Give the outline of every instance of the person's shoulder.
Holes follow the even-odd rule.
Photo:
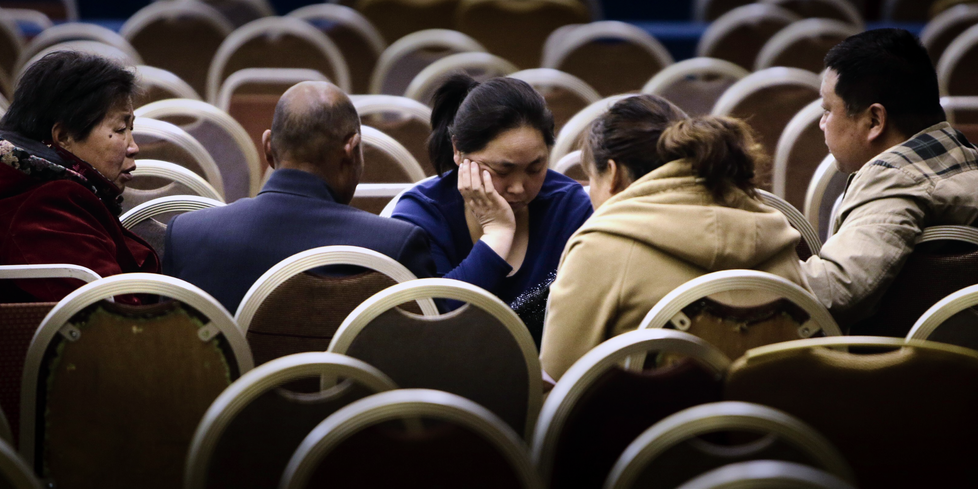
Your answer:
[[[23,200],[22,207],[37,210],[50,210],[61,212],[74,207],[91,208],[93,212],[110,212],[92,190],[75,181],[67,180],[55,180],[41,183],[26,189],[20,195]]]
[[[223,230],[235,216],[246,216],[254,213],[255,198],[244,198],[231,203],[197,210],[177,215],[171,219],[168,227],[176,228],[178,222],[180,231],[188,231],[196,234],[211,231],[217,232]]]
[[[434,204],[451,200],[457,193],[457,175],[454,171],[443,175],[432,176],[422,180],[409,189],[402,195],[402,199],[406,197],[410,199],[415,199],[423,203]]]

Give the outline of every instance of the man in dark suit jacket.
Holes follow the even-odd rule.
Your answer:
[[[193,283],[212,295],[233,314],[247,291],[260,276],[280,261],[292,255],[315,247],[331,245],[354,245],[378,251],[400,262],[419,278],[431,277],[434,271],[427,236],[420,228],[402,221],[382,218],[349,206],[363,171],[363,159],[359,117],[349,98],[334,85],[323,82],[303,82],[289,89],[277,104],[271,130],[265,130],[262,140],[266,158],[274,172],[257,197],[239,200],[226,206],[198,211],[178,216],[170,221],[167,231],[163,269],[165,273]]]

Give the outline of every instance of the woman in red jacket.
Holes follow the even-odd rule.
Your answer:
[[[12,102],[0,123],[0,265],[66,263],[88,267],[103,277],[126,272],[159,272],[159,258],[147,243],[121,226],[118,216],[121,211],[121,192],[135,167],[134,158],[139,150],[132,137],[133,112],[132,99],[137,88],[133,73],[112,61],[97,56],[75,52],[57,52],[46,56],[29,67],[17,85]],[[0,281],[0,302],[57,301],[83,284],[75,279],[40,279],[36,280]],[[123,302],[139,302],[136,297],[122,297]]]

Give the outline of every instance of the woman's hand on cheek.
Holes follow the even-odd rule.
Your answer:
[[[466,208],[476,218],[483,230],[482,241],[486,242],[497,254],[505,259],[509,253],[516,228],[515,216],[510,205],[494,188],[491,177],[487,171],[482,169],[478,163],[465,159],[459,167],[458,189],[463,198]]]

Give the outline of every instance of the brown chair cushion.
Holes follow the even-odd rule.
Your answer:
[[[753,71],[755,60],[765,43],[779,31],[790,23],[785,20],[767,17],[740,24],[737,28],[731,30],[717,43],[712,51],[703,53],[703,56],[711,57],[729,61],[738,65],[749,71]],[[752,3],[748,1],[738,0],[740,4],[736,6]]]
[[[423,489],[517,489],[523,486],[511,465],[498,449],[481,436],[464,427],[451,423],[425,420],[428,427],[421,433],[408,433],[400,422],[390,422],[366,427],[351,436],[330,452],[315,470],[306,487],[311,488],[352,489],[378,488]]]
[[[688,77],[667,87],[660,95],[684,110],[689,116],[702,116],[710,114],[713,107],[725,91],[737,81],[730,77],[711,75]]]
[[[272,389],[251,402],[231,421],[215,447],[208,469],[205,486],[210,489],[263,489],[277,487],[285,468],[299,444],[312,429],[332,413],[349,404],[374,393],[369,389],[350,380],[339,383],[333,390],[312,394],[296,394],[281,388]]]
[[[617,458],[636,437],[660,420],[683,409],[701,404],[720,401],[722,382],[715,374],[689,358],[674,365],[644,372],[631,372],[615,367],[603,373],[575,404],[568,416],[557,441],[550,487],[554,489],[600,489]]]
[[[788,158],[786,170],[786,176],[785,199],[797,209],[803,209],[809,184],[819,165],[829,153],[824,141],[824,136],[819,127],[819,121],[815,120],[802,132],[792,146]]]
[[[389,44],[412,32],[428,29],[455,29],[454,14],[459,1],[455,0],[356,0],[355,7],[378,29]]]
[[[396,284],[394,280],[378,272],[367,272],[345,277],[334,277],[311,273],[297,274],[276,288],[258,308],[248,328],[247,337],[253,353],[256,365],[290,354],[311,351],[326,351],[336,330],[351,312],[364,301],[381,290]]]
[[[720,431],[707,434],[710,436],[697,437],[677,443],[658,456],[642,470],[631,487],[654,489],[673,489],[701,474],[729,464],[755,460],[774,460],[798,463],[824,469],[807,451],[774,435],[748,431]]]
[[[730,115],[747,121],[757,134],[760,143],[763,147],[768,159],[756,169],[758,187],[771,191],[771,163],[777,143],[784,128],[799,111],[813,101],[819,98],[819,91],[812,87],[797,85],[776,85],[756,91],[739,103]]]
[[[341,52],[349,70],[352,89],[351,94],[368,94],[370,76],[377,62],[378,56],[365,37],[358,31],[340,23],[316,22],[316,26],[327,35],[330,40],[334,42]]]
[[[14,438],[14,447],[19,442],[19,432],[21,384],[24,364],[31,341],[40,323],[56,303],[47,301],[47,303],[0,304],[0,406],[10,425]]]
[[[812,348],[737,360],[729,372],[725,390],[725,399],[764,404],[794,415],[821,433],[835,446],[854,469],[859,487],[866,489],[904,487],[978,487],[978,473],[973,462],[978,456],[978,418],[974,414],[978,408],[978,360],[962,355],[940,351],[910,348],[873,354],[855,354],[820,348]]]
[[[752,307],[736,307],[722,304],[706,297],[684,308],[684,312],[693,322],[687,332],[703,339],[719,349],[729,358],[738,358],[749,349],[774,343],[800,339],[797,328],[810,318],[808,314],[788,300],[780,299],[770,303]]]
[[[421,121],[412,117],[404,117],[394,113],[374,113],[361,116],[361,123],[375,128],[392,137],[407,149],[423,168],[426,175],[430,176],[436,173],[434,168],[430,161],[427,149],[427,140],[431,132],[430,124],[426,121]]]
[[[409,175],[400,162],[389,154],[370,144],[363,144],[364,168],[360,183],[412,183],[413,179]]]
[[[771,66],[781,66],[801,68],[817,74],[824,69],[824,58],[830,49],[844,40],[846,36],[826,35],[818,35],[799,40],[786,47],[779,55],[775,57]]]
[[[60,336],[49,345],[39,381],[36,438],[38,469],[62,488],[172,488],[181,486],[184,465],[191,438],[201,418],[214,399],[238,376],[235,360],[229,356],[222,335],[204,343],[197,334],[202,323],[197,314],[174,302],[147,306],[127,306],[103,302],[92,306],[75,317],[72,322],[82,333],[75,342],[62,341]]]
[[[441,390],[465,397],[480,404],[501,418],[518,433],[524,433],[528,406],[528,375],[539,375],[539,372],[528,372],[525,359],[515,339],[494,317],[479,308],[466,305],[456,311],[435,319],[410,314],[394,309],[381,314],[360,332],[345,353],[368,363],[385,373],[401,388],[425,388]]]
[[[580,78],[589,84],[604,97],[641,90],[645,83],[661,70],[664,66],[644,48],[635,44],[615,39],[593,41],[582,46],[570,53],[557,68]]]
[[[919,245],[910,255],[894,281],[879,301],[876,313],[871,317],[852,325],[848,332],[853,335],[864,335],[905,337],[917,320],[933,305],[948,295],[961,289],[978,283],[978,246],[959,242],[929,242]]]
[[[153,159],[160,160],[176,164],[185,168],[195,173],[206,180],[208,179],[196,157],[182,147],[172,142],[155,137],[143,134],[135,134],[134,139],[139,148],[139,157],[142,159]]]
[[[956,96],[973,95],[978,95],[978,89],[974,82],[976,76],[978,76],[975,65],[978,61],[978,46],[972,44],[960,58],[958,62],[951,71],[947,83],[948,95]]]
[[[271,128],[274,111],[280,97],[288,87],[275,85],[274,90],[270,89],[271,93],[236,93],[232,96],[227,112],[244,128],[251,138],[259,155],[265,155],[261,141],[261,137],[264,131]],[[266,158],[261,158],[263,171],[267,166]]]
[[[505,0],[486,0],[482,1],[461,2],[456,13],[456,29],[472,37],[494,54],[508,60],[522,69],[539,67],[544,43],[551,32],[564,25],[588,23],[590,18],[587,8],[582,4],[552,0],[526,0],[516,3]],[[617,68],[617,73],[622,76],[627,70]],[[633,89],[641,89],[641,84]]]
[[[226,36],[210,22],[194,16],[179,16],[176,18],[160,19],[144,27],[130,42],[139,53],[146,65],[162,68],[175,74],[188,83],[199,95],[204,95],[206,91],[207,68]]]
[[[563,88],[559,87],[535,86],[536,90],[543,96],[554,117],[554,133],[558,134],[565,124],[575,115],[589,105],[589,102],[575,93]]]

